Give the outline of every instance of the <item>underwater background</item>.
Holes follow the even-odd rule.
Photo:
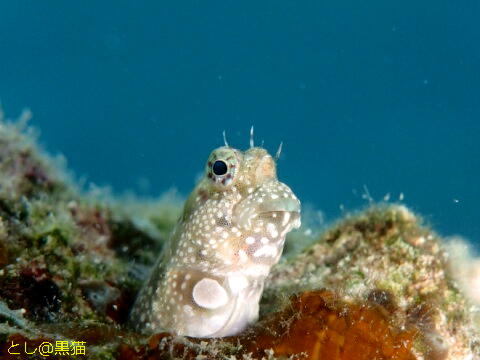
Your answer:
[[[248,148],[249,128],[254,124],[256,141],[274,154],[281,140],[285,146],[278,164],[280,180],[291,186],[304,204],[321,211],[327,222],[348,211],[389,196],[390,201],[402,200],[414,210],[419,212],[443,235],[460,234],[475,243],[480,244],[480,21],[480,2],[476,0],[454,1],[328,1],[189,1],[185,2],[135,1],[72,2],[8,1],[0,2],[0,99],[6,116],[15,117],[27,106],[34,114],[31,124],[42,130],[41,141],[50,152],[63,153],[77,175],[99,185],[110,185],[115,193],[130,191],[146,196],[158,196],[172,188],[187,196],[197,179],[211,150],[223,144],[222,133],[225,129],[230,146]]]

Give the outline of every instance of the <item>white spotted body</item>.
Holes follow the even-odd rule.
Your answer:
[[[197,337],[217,337],[235,335],[258,318],[258,306],[263,289],[264,281],[273,265],[280,259],[286,235],[291,229],[300,227],[300,203],[288,186],[277,180],[274,159],[262,148],[254,147],[244,152],[226,146],[213,151],[207,163],[205,176],[196,187],[185,204],[184,211],[162,255],[155,266],[148,282],[141,292],[133,308],[131,319],[137,329],[151,332],[167,330],[182,335]]]

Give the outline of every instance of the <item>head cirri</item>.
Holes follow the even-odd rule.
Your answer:
[[[292,229],[300,227],[300,203],[289,187],[277,180],[275,161],[264,148],[252,147],[245,152],[225,146],[212,151],[207,161],[204,175],[187,200],[181,217],[166,247],[154,268],[149,280],[140,293],[131,315],[138,329],[152,332],[166,330],[181,335],[197,337],[217,337],[237,334],[258,318],[258,306],[263,289],[264,282],[272,266],[278,262],[282,253],[286,234]]]

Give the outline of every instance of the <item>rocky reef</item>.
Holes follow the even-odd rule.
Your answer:
[[[448,243],[423,223],[422,219],[402,204],[377,204],[345,216],[320,234],[313,244],[302,229],[290,235],[290,242],[310,244],[301,251],[287,252],[268,280],[261,304],[261,316],[257,323],[238,336],[219,339],[193,339],[164,333],[147,336],[136,333],[127,327],[126,320],[132,303],[179,214],[181,202],[172,200],[115,199],[97,190],[81,190],[66,170],[61,159],[52,158],[37,145],[34,132],[26,126],[27,114],[14,123],[0,118],[0,359],[64,359],[69,358],[146,360],[176,358],[209,359],[396,359],[455,360],[480,359],[480,331],[478,290],[469,289],[469,284],[480,283],[479,261],[458,251],[459,246]]]

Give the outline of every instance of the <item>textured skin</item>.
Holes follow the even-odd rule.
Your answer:
[[[272,266],[280,259],[286,234],[292,229],[300,227],[300,203],[288,186],[277,180],[274,159],[262,148],[254,147],[244,152],[228,147],[221,147],[212,152],[206,166],[205,175],[188,198],[182,215],[165,249],[154,268],[149,280],[140,293],[131,314],[131,321],[137,330],[150,332],[169,331],[181,335],[196,337],[219,337],[237,334],[258,318],[258,306],[265,280]],[[214,174],[213,167],[216,161],[223,161],[227,166],[227,172],[222,175]]]

